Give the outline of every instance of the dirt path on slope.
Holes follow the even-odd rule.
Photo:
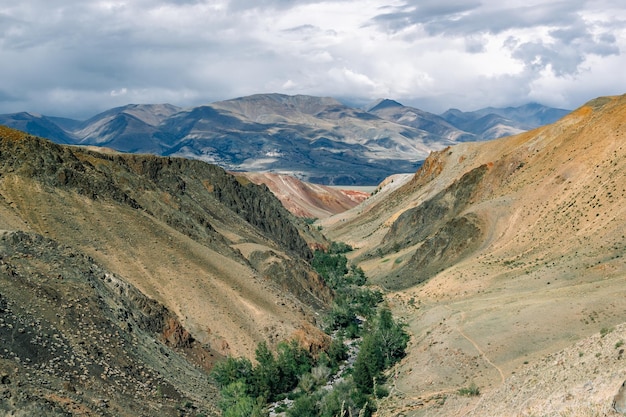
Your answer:
[[[452,310],[449,306],[445,305],[443,306],[453,314],[460,313],[460,323],[455,326],[455,330],[469,342],[471,343],[484,360],[484,361],[497,370],[500,376],[501,383],[504,383],[506,379],[504,373],[501,368],[494,364],[485,353],[474,339],[469,336],[462,330],[461,325],[465,321],[466,317],[466,313],[463,311],[456,311]]]

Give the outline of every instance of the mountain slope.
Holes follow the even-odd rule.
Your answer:
[[[369,108],[368,112],[376,115],[384,119],[392,121],[399,124],[413,127],[422,130],[459,142],[476,140],[476,136],[468,133],[451,124],[442,117],[414,108],[405,106],[393,100],[385,99],[379,101]]]
[[[224,110],[242,117],[253,122],[263,124],[282,123],[286,122],[308,124],[318,114],[334,107],[345,108],[339,101],[329,97],[319,97],[300,95],[291,96],[279,94],[257,94],[250,96],[244,97],[212,103],[211,107],[220,110]]]
[[[166,119],[182,109],[168,104],[161,105],[129,105],[112,109],[95,116],[84,122],[77,128],[73,129],[73,135],[79,139],[77,143],[90,145],[105,146],[122,152],[136,152],[156,154],[161,154],[170,146],[167,142],[167,136],[160,132],[159,125]]]
[[[102,154],[75,147],[64,147],[3,128],[0,146],[1,229],[40,234],[77,249],[173,312],[197,340],[222,354],[251,355],[258,341],[281,341],[313,321],[312,309],[323,309],[330,294],[304,261],[312,255],[304,238],[315,244],[315,232],[302,224],[297,230],[293,218],[266,188],[240,182],[220,168],[196,161],[148,156]]]
[[[556,123],[519,135],[487,142],[460,144],[431,154],[412,180],[377,204],[359,207],[320,223],[329,237],[359,248],[351,255],[377,284],[388,290],[395,312],[407,320],[415,341],[405,362],[398,369],[398,401],[387,410],[389,416],[402,405],[404,415],[465,415],[480,401],[482,411],[497,404],[459,396],[456,391],[475,382],[486,395],[510,379],[525,366],[589,336],[624,322],[626,264],[623,257],[626,250],[626,213],[623,202],[626,197],[626,145],[623,132],[626,122],[626,96],[594,99]],[[442,395],[454,399],[441,409],[436,405]],[[626,372],[625,364],[617,362],[615,372]],[[525,415],[522,407],[509,414]],[[610,401],[605,390],[603,401]],[[487,411],[481,415],[498,415]]]
[[[499,108],[489,107],[470,112],[463,112],[457,109],[450,109],[442,114],[442,118],[459,129],[473,134],[479,140],[487,140],[516,134],[555,122],[568,114],[569,110],[546,107],[537,103],[530,103],[516,107]]]
[[[291,96],[268,94],[234,99],[184,111],[170,118],[164,125],[164,129],[178,139],[167,154],[205,160],[235,171],[258,171],[292,175],[310,182],[333,185],[376,184],[396,170],[413,171],[431,146],[437,147],[449,141],[409,127],[393,123],[363,111],[345,106],[332,99],[303,96]]]
[[[42,115],[25,112],[19,113],[0,115],[0,125],[9,127],[23,131],[28,132],[33,135],[47,138],[57,143],[64,144],[70,144],[76,142],[69,126],[77,126],[71,122],[69,125],[64,124]]]

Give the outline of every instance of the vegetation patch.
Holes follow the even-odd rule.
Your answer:
[[[472,396],[479,396],[480,394],[480,389],[473,381],[470,385],[470,386],[459,389],[458,392],[459,395],[471,397]]]
[[[384,371],[400,360],[404,356],[409,337],[402,324],[395,321],[389,309],[382,305],[382,293],[364,287],[367,279],[362,269],[348,263],[344,253],[352,249],[343,243],[332,243],[328,251],[316,251],[311,264],[335,294],[331,309],[324,321],[326,331],[333,339],[328,349],[315,356],[298,345],[296,341],[280,342],[275,355],[264,342],[259,344],[255,352],[255,364],[245,358],[229,358],[215,366],[212,375],[221,390],[222,399],[220,404],[224,417],[268,416],[271,403],[274,413],[283,413],[288,417],[330,417],[352,415],[370,416],[375,410],[376,400],[387,394],[383,386],[385,379]]]

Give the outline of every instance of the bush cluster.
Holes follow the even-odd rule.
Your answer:
[[[353,415],[369,416],[375,409],[375,398],[385,395],[382,385],[385,381],[383,372],[403,357],[408,340],[404,325],[395,321],[389,309],[381,306],[382,294],[365,287],[366,277],[362,269],[350,264],[344,254],[353,249],[342,243],[333,243],[327,252],[315,251],[312,266],[335,293],[333,304],[325,320],[325,331],[332,336],[332,341],[327,351],[321,353],[315,358],[295,341],[279,343],[275,355],[263,341],[258,346],[255,353],[256,365],[244,358],[229,358],[215,366],[212,375],[221,390],[222,398],[220,405],[225,417],[268,416],[267,404],[289,396],[295,400],[285,411],[288,417],[331,417]],[[350,357],[346,340],[350,340],[357,353],[353,366],[346,366],[342,375],[337,375],[341,364]],[[330,389],[321,389],[331,378],[337,379]]]

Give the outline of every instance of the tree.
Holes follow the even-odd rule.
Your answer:
[[[254,368],[252,378],[253,384],[252,391],[257,397],[261,397],[267,401],[272,400],[277,393],[277,388],[280,376],[276,360],[273,354],[265,342],[260,342],[255,351],[255,357],[258,363],[258,365]]]
[[[321,399],[319,407],[321,417],[339,417],[360,416],[362,411],[364,415],[370,416],[372,411],[368,404],[368,396],[361,392],[352,379],[348,378],[334,386],[333,390],[328,393]]]
[[[303,395],[297,398],[290,409],[287,410],[286,415],[289,417],[317,417],[319,414],[318,405],[319,395],[308,395]]]
[[[351,264],[349,273],[346,278],[346,282],[357,286],[361,286],[365,285],[367,279],[363,269]]]
[[[382,353],[384,361],[384,367],[388,368],[398,361],[404,356],[406,347],[410,336],[404,330],[405,324],[396,323],[389,308],[381,308],[379,312],[376,325],[376,337]]]
[[[384,368],[384,358],[375,334],[370,333],[363,337],[359,353],[356,359],[353,370],[353,375],[354,381],[359,390],[364,393],[369,394],[373,393],[374,379],[379,378]]]
[[[297,386],[299,376],[303,375],[311,371],[313,360],[309,352],[301,347],[295,339],[288,342],[281,342],[278,346],[278,357],[276,363],[279,371],[280,379],[277,385],[277,389],[278,393],[287,392],[291,390]]]
[[[317,250],[314,254],[314,257],[312,262],[312,266],[318,274],[320,274],[328,286],[334,289],[341,285],[345,275],[348,273],[347,258],[341,254],[332,254]]]
[[[240,380],[230,384],[222,389],[221,393],[222,397],[219,403],[220,408],[222,409],[223,417],[263,417],[267,416],[260,404],[247,394],[246,384]]]
[[[327,353],[329,360],[331,368],[336,371],[339,367],[339,363],[347,359],[348,359],[348,347],[345,345],[343,335],[339,335],[332,340]]]
[[[332,254],[340,254],[352,251],[353,249],[351,246],[343,242],[331,242],[328,252]]]
[[[387,308],[381,308],[370,326],[370,330],[363,338],[358,356],[355,362],[353,373],[355,382],[362,391],[368,394],[373,393],[374,383],[374,379],[378,379],[382,378],[382,372],[394,364],[404,356],[409,337],[404,330],[404,325],[396,323],[392,316],[391,311]]]
[[[236,358],[228,357],[225,361],[216,363],[211,374],[216,383],[222,388],[240,380],[244,381],[247,384],[249,384],[252,376],[252,364],[247,358]]]

